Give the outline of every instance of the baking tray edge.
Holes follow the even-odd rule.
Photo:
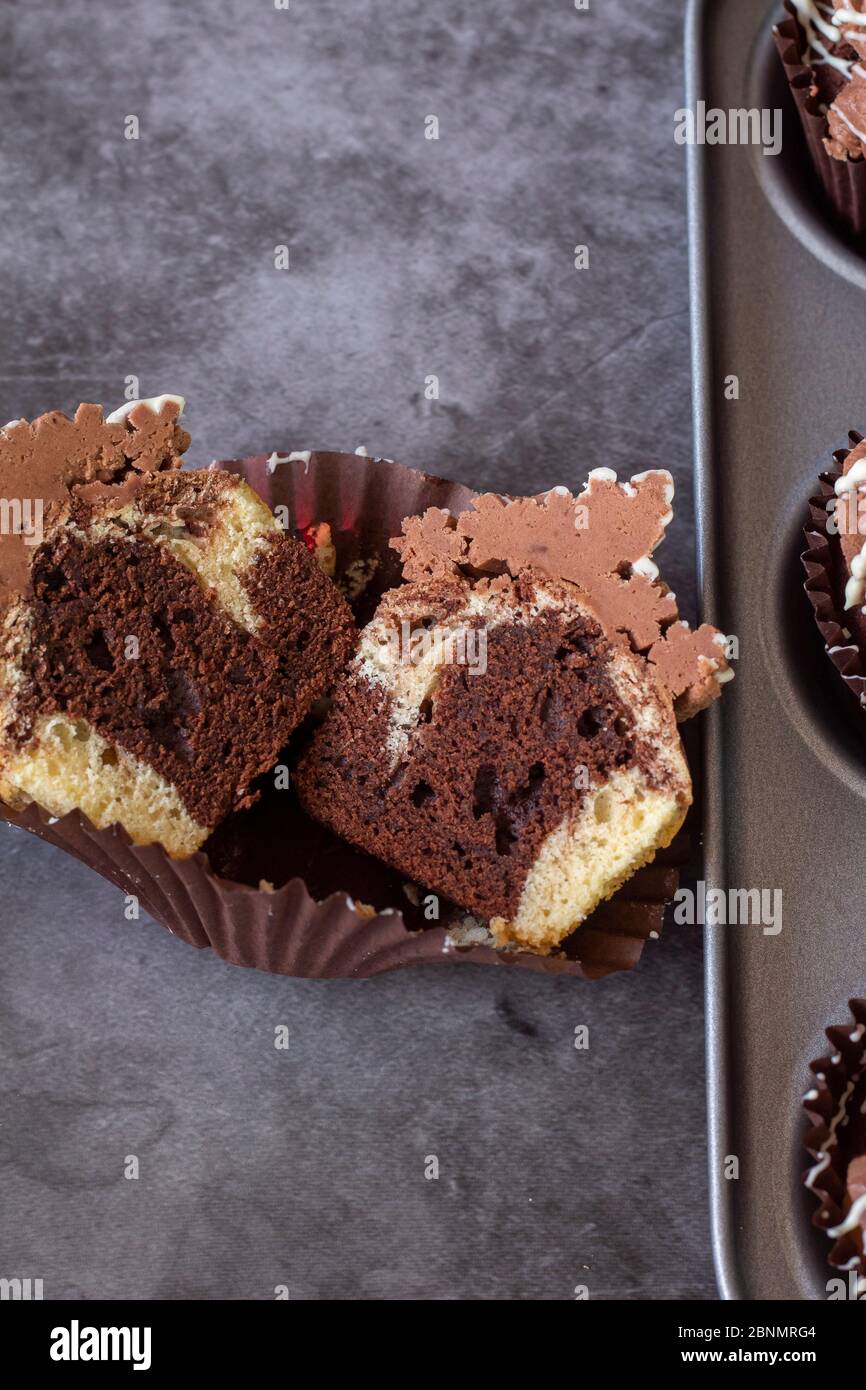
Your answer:
[[[687,207],[693,431],[693,472],[695,499],[697,581],[703,613],[719,620],[715,498],[712,466],[713,412],[711,388],[711,342],[709,330],[709,273],[705,191],[707,146],[688,144],[686,148]],[[729,967],[724,927],[704,926],[706,1071],[711,1242],[717,1281],[721,1297],[732,1301],[746,1298],[736,1256],[731,1183],[723,1179],[723,1157],[731,1151]],[[704,715],[703,741],[703,876],[708,888],[722,886],[725,878],[724,812],[721,713],[717,704]],[[686,107],[693,110],[703,91],[704,61],[703,39],[707,0],[687,0],[684,43]]]

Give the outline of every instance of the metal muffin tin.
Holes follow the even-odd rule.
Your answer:
[[[851,429],[866,430],[866,256],[836,231],[811,168],[797,116],[771,36],[782,6],[756,7],[753,0],[689,0],[686,25],[687,107],[783,109],[783,150],[775,158],[752,146],[687,147],[697,512],[704,613],[740,641],[737,679],[706,720],[705,880],[718,888],[779,888],[783,894],[783,928],[777,936],[764,935],[759,924],[706,928],[706,978],[712,1234],[720,1290],[725,1298],[826,1298],[828,1241],[810,1225],[815,1206],[800,1182],[806,1163],[801,1097],[809,1084],[808,1061],[828,1051],[823,1029],[848,1017],[847,999],[866,993],[866,880],[860,864],[866,817],[866,722],[827,659],[803,590],[802,529],[816,479]],[[733,373],[739,380],[739,399],[725,399],[724,379]],[[737,1157],[739,1177],[726,1177],[727,1156]]]

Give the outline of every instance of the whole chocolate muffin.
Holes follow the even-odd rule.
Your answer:
[[[834,1051],[810,1064],[816,1081],[802,1102],[812,1122],[805,1141],[813,1161],[805,1175],[805,1184],[821,1203],[813,1219],[833,1243],[829,1251],[830,1265],[850,1275],[850,1287],[845,1294],[859,1299],[866,1295],[866,999],[850,1000],[851,1021],[826,1030]]]
[[[862,708],[866,710],[866,443],[857,431],[849,434],[850,447],[833,454],[833,466],[818,477],[818,489],[809,504],[809,519],[804,532],[808,548],[801,556],[807,576],[805,587],[830,660]]]
[[[837,216],[859,236],[866,233],[866,21],[866,0],[849,0],[842,8],[816,0],[787,0],[788,19],[774,30],[777,47],[800,115],[812,161]]]

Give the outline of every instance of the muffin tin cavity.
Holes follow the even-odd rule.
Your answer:
[[[783,110],[783,135],[781,153],[767,157],[758,146],[751,147],[753,169],[765,195],[776,213],[802,245],[834,272],[862,289],[866,289],[866,255],[851,236],[838,225],[813,168],[798,112],[787,83],[768,21],[761,31],[751,54],[744,102],[749,108]]]

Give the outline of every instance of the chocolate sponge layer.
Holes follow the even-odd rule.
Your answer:
[[[32,563],[29,639],[21,661],[23,680],[10,735],[24,746],[39,715],[59,712],[90,723],[100,735],[152,768],[173,785],[191,816],[204,826],[215,825],[245,794],[251,779],[272,766],[289,734],[333,677],[335,661],[347,655],[352,638],[349,615],[303,546],[287,536],[273,536],[243,582],[255,611],[269,615],[258,633],[245,632],[212,601],[197,579],[166,548],[145,537],[93,541],[75,530],[61,530],[38,550]]]

